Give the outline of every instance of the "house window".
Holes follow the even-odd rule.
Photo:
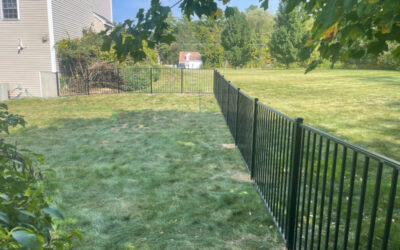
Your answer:
[[[2,5],[3,19],[17,19],[19,18],[18,11],[18,0],[2,0]]]

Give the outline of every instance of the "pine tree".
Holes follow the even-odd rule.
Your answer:
[[[285,8],[283,4],[280,4],[279,9],[277,15],[275,19],[274,31],[272,35],[271,39],[268,45],[269,46],[272,57],[276,59],[279,63],[285,64],[288,69],[290,64],[291,63],[301,61],[301,57],[300,54],[303,47],[309,36],[309,32],[307,30],[305,22],[306,20],[306,16],[302,8],[293,10],[292,12],[288,13],[285,12]]]
[[[231,65],[235,67],[241,67],[245,65],[252,59],[253,53],[255,49],[254,43],[252,39],[251,29],[246,19],[245,15],[235,8],[232,13],[227,17],[227,21],[226,26],[222,34],[221,43],[225,51],[225,55]]]

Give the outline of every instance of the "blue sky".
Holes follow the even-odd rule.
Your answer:
[[[138,9],[143,8],[147,9],[150,5],[150,0],[113,0],[113,14],[114,22],[121,22],[129,18],[131,19],[135,17]],[[240,8],[238,9],[244,10],[252,4],[257,5],[259,4],[259,0],[231,0],[228,6],[236,6]],[[270,5],[269,12],[275,13],[278,7],[279,0],[270,0]],[[171,6],[179,0],[162,0],[163,5]],[[173,9],[173,11],[175,16],[180,16],[180,10],[178,6]]]

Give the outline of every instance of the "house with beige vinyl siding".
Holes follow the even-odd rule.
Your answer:
[[[58,41],[67,38],[79,38],[82,34],[82,30],[91,28],[95,31],[101,31],[112,26],[112,0],[0,0],[0,84],[3,91],[7,87],[11,98],[28,96],[41,97],[54,96],[55,85],[50,82],[56,80],[56,73],[58,69],[55,45]]]

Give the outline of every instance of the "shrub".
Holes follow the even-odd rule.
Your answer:
[[[127,91],[138,91],[150,87],[150,72],[151,68],[147,66],[136,65],[134,66],[125,66],[120,69],[120,77],[122,78],[123,86],[122,88]],[[152,81],[155,82],[159,81],[161,78],[161,67],[155,64],[152,68]]]
[[[63,219],[62,214],[56,209],[49,206],[53,201],[53,197],[46,197],[40,185],[40,180],[42,177],[42,173],[34,169],[33,164],[43,162],[43,156],[26,150],[17,149],[16,145],[13,145],[5,142],[4,138],[0,138],[0,143],[0,249],[62,249],[66,246],[70,245],[71,240],[75,237],[81,238],[79,233],[76,229],[69,233],[61,235],[56,232],[52,225],[52,217]],[[4,133],[9,134],[9,127],[24,126],[25,122],[22,116],[9,114],[7,105],[0,103],[0,133]]]
[[[385,69],[400,70],[400,63],[399,61],[394,59],[393,55],[393,51],[396,49],[399,44],[398,43],[390,42],[392,43],[388,43],[388,51],[383,52],[378,58],[378,65]]]
[[[146,68],[141,68],[133,66],[128,66],[130,67],[125,67],[120,70],[120,74],[122,75],[123,81],[123,86],[122,88],[126,91],[138,91],[150,86],[150,75],[149,73],[150,69]]]
[[[90,66],[88,73],[89,73],[89,79],[91,87],[105,87],[115,89],[119,88],[118,87],[118,83],[122,81],[121,77],[119,76],[114,64],[110,63],[106,63],[101,61],[99,61]]]

